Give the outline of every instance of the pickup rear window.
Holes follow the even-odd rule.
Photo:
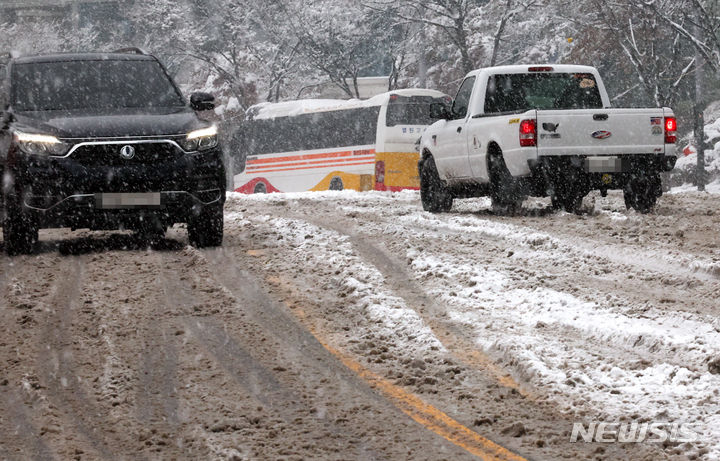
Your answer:
[[[533,109],[549,110],[554,109],[602,109],[603,105],[597,82],[592,74],[582,73],[540,73],[536,74],[518,74],[496,75],[489,77],[485,105],[485,113],[498,113],[523,111]]]

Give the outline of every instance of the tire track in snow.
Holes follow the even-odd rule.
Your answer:
[[[158,268],[153,289],[162,294],[156,302],[150,302],[153,310],[147,323],[142,326],[143,334],[143,342],[142,355],[138,369],[137,412],[141,421],[158,426],[168,433],[175,433],[179,422],[178,417],[177,381],[179,354],[174,336],[170,330],[175,326],[173,321],[167,322],[165,313],[172,313],[176,306],[170,300],[170,291],[167,287],[167,275],[164,270],[166,263],[166,253],[152,255],[154,264]]]
[[[309,367],[304,369],[306,374],[311,368],[314,373],[326,376],[326,380],[340,381],[341,387],[345,393],[352,392],[344,398],[352,399],[353,394],[360,393],[383,407],[388,406],[387,393],[379,394],[373,391],[377,384],[366,376],[358,376],[359,369],[353,366],[332,348],[328,347],[324,341],[307,328],[305,322],[284,312],[284,309],[268,308],[268,303],[276,303],[268,299],[266,302],[247,302],[268,297],[259,291],[259,283],[252,276],[237,268],[238,261],[230,256],[226,249],[204,251],[205,255],[213,268],[212,274],[231,292],[246,306],[252,306],[251,312],[252,318],[276,333],[282,328],[282,335],[278,338],[289,346],[298,357],[298,361],[308,363]],[[449,441],[458,447],[467,450],[461,444],[444,434],[442,430],[433,430],[436,435]],[[497,453],[507,453],[508,457],[500,457],[491,459],[515,459],[503,448],[495,446]],[[399,407],[396,400],[390,413],[401,412],[408,414],[407,409]],[[452,433],[470,431],[466,428],[459,429],[460,424],[456,422]],[[414,418],[413,419],[432,431],[432,424],[424,423]],[[373,441],[366,441],[365,445],[372,446]],[[430,454],[423,452],[420,458],[424,458]],[[406,423],[401,423],[396,429],[402,428]],[[362,426],[363,422],[359,421],[354,424]],[[476,453],[472,447],[469,453]],[[442,413],[436,410],[437,416]],[[379,419],[378,424],[383,424]]]
[[[37,372],[46,389],[48,399],[55,404],[61,413],[66,424],[87,441],[96,452],[104,459],[116,459],[122,448],[128,446],[123,442],[114,445],[104,420],[97,417],[103,413],[91,401],[82,385],[77,380],[75,374],[76,365],[73,356],[72,311],[77,305],[84,274],[84,263],[81,257],[69,257],[62,261],[58,270],[60,278],[52,298],[51,311],[44,327],[48,347],[41,355]]]
[[[18,442],[16,449],[22,453],[22,457],[30,457],[34,459],[51,460],[56,459],[55,455],[42,437],[38,428],[32,421],[31,417],[21,396],[13,386],[9,372],[6,367],[0,373],[0,428],[4,428],[5,437],[15,438]],[[3,339],[4,347],[12,348],[14,344],[6,344],[14,338],[10,331],[3,331],[7,328],[14,328],[17,322],[12,310],[15,307],[8,304],[8,290],[11,277],[11,270],[24,263],[21,258],[17,258],[12,261],[0,254],[0,335]],[[0,455],[6,459],[15,459],[10,446],[2,445]],[[4,250],[0,246],[0,251]]]
[[[454,323],[440,320],[446,313],[446,309],[440,307],[410,275],[405,265],[390,257],[380,246],[370,243],[368,238],[350,230],[349,223],[342,223],[304,216],[295,216],[321,228],[330,229],[338,234],[347,236],[360,257],[378,270],[384,277],[388,288],[403,299],[407,305],[418,313],[440,341],[455,357],[466,365],[487,372],[502,386],[518,391],[523,396],[532,400],[537,398],[532,392],[513,379],[510,373],[504,370],[478,348],[472,340],[466,338],[463,332],[458,329]]]

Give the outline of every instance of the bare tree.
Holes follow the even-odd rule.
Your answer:
[[[361,7],[351,1],[343,2],[325,0],[299,1],[272,0],[272,4],[281,12],[285,23],[285,33],[293,33],[298,45],[298,52],[319,77],[325,79],[340,89],[350,98],[358,98],[360,94],[358,82],[358,78],[382,71],[386,74],[392,72],[392,53],[389,45],[396,31],[378,16],[367,15]]]
[[[471,55],[471,43],[469,39],[471,32],[471,19],[477,12],[477,7],[486,0],[403,0],[399,2],[392,0],[370,0],[364,4],[370,8],[391,14],[403,21],[410,23],[418,23],[424,26],[438,29],[449,39],[461,56],[462,71],[466,73],[475,68],[475,62]]]
[[[631,0],[651,10],[656,17],[663,21],[692,44],[703,58],[716,72],[720,72],[720,3],[715,0],[680,0],[665,4],[653,1]]]
[[[658,19],[652,11],[638,3],[628,2],[619,3],[613,0],[593,0],[595,26],[606,31],[606,37],[613,42],[613,46],[622,53],[632,67],[646,94],[659,106],[670,106],[681,96],[682,85],[692,74],[694,60],[687,43],[680,33]],[[655,4],[665,4],[671,9],[676,0],[655,0]]]

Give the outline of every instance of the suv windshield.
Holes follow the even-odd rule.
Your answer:
[[[13,107],[19,111],[40,111],[59,110],[127,108],[179,107],[185,105],[183,99],[158,62],[150,60],[106,60],[102,61],[74,61],[19,64],[13,66]]]
[[[485,104],[485,113],[497,113],[519,111],[534,109],[546,110],[555,109],[602,109],[603,105],[595,77],[588,73],[542,73],[540,74],[519,74],[497,75],[491,76],[488,82],[487,96]]]
[[[430,116],[430,106],[434,103],[448,104],[446,98],[436,98],[429,96],[420,96],[406,97],[398,96],[388,104],[386,126],[391,127],[399,125],[430,125],[437,121]]]

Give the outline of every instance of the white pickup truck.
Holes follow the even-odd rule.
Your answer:
[[[450,109],[441,104],[432,106],[433,117],[439,120],[427,129],[420,141],[420,160],[421,196],[424,209],[433,212],[449,211],[454,199],[490,195],[496,208],[505,210],[517,208],[527,196],[551,197],[554,208],[577,212],[584,197],[592,190],[600,190],[604,195],[611,189],[623,189],[626,206],[643,213],[651,211],[662,192],[660,174],[673,168],[676,161],[676,140],[677,122],[670,108],[629,109],[613,108],[596,68],[571,65],[524,65],[487,68],[474,71],[466,76]]]

